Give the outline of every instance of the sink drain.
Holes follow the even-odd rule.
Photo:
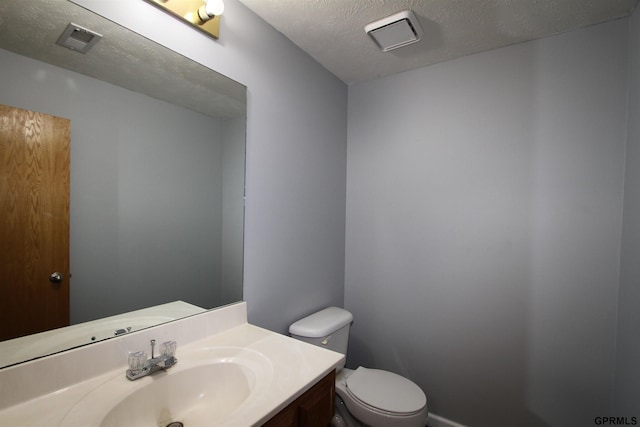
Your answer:
[[[172,422],[168,424],[167,423],[166,427],[184,427],[182,422]]]

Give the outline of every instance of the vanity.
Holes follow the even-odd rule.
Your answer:
[[[0,425],[7,427],[51,427],[104,427],[130,425],[138,427],[153,426],[187,427],[208,426],[261,426],[282,427],[327,425],[333,414],[334,402],[335,368],[344,362],[344,356],[247,323],[246,303],[240,302],[172,322],[0,370]],[[143,350],[150,352],[150,340],[160,343],[173,340],[177,342],[177,364],[131,382],[125,375],[129,353]]]

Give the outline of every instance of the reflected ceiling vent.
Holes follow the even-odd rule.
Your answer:
[[[102,37],[100,34],[76,24],[70,23],[58,39],[56,44],[60,45],[83,54],[87,53]]]
[[[369,24],[364,27],[365,31],[374,41],[381,50],[385,52],[395,49],[417,42],[421,39],[423,33],[415,14],[408,9]]]

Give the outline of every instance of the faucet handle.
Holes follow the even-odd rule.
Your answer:
[[[177,348],[177,343],[174,341],[168,341],[161,344],[161,354],[164,356],[174,356]]]
[[[133,352],[129,354],[128,358],[128,362],[130,370],[135,371],[139,371],[143,369],[147,360],[147,353],[144,351],[136,351],[138,352]]]

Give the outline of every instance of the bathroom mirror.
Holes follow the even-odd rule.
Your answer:
[[[5,0],[0,3],[0,60],[4,83],[0,83],[0,104],[71,119],[70,250],[70,324],[82,326],[83,336],[103,339],[89,327],[115,335],[130,332],[120,319],[131,322],[129,313],[143,314],[143,327],[242,300],[246,89],[243,85],[130,31],[67,0],[44,0],[36,2]],[[70,22],[94,31],[103,37],[85,54],[55,44]],[[64,350],[48,350],[39,345],[38,349],[24,354],[1,367]],[[55,330],[52,340],[60,342]]]

